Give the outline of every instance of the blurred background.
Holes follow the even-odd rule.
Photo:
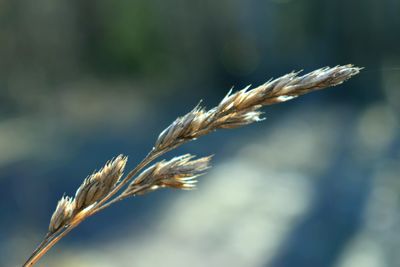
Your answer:
[[[215,154],[213,168],[200,181],[198,190],[190,192],[163,190],[123,202],[89,219],[58,244],[39,262],[38,266],[109,266],[126,267],[168,266],[341,267],[359,266],[368,267],[400,266],[400,138],[399,118],[400,102],[400,0],[360,0],[350,1],[307,0],[194,1],[170,0],[106,1],[80,0],[56,1],[0,0],[0,266],[20,266],[46,233],[49,220],[58,200],[63,194],[72,195],[86,176],[120,153],[129,155],[128,169],[133,168],[150,150],[158,134],[177,117],[189,111],[202,99],[207,108],[216,105],[233,85],[238,90],[249,84],[256,85],[294,70],[310,71],[324,66],[351,63],[365,68],[362,73],[341,86],[307,95],[289,102],[265,108],[267,120],[241,129],[220,131],[185,145],[164,158],[190,153],[202,156]]]

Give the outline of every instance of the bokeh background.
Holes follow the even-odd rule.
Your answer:
[[[362,73],[339,87],[314,93],[289,102],[265,108],[267,121],[239,129],[218,132],[186,145],[164,157],[190,153],[204,156],[215,153],[213,170],[201,178],[198,190],[191,192],[164,190],[123,202],[86,221],[49,252],[37,266],[131,266],[140,267],[155,266],[348,267],[352,266],[375,267],[400,266],[400,130],[399,126],[400,94],[400,0],[394,0],[271,0],[229,1],[137,0],[61,0],[0,0],[0,266],[20,266],[46,232],[49,219],[59,198],[64,194],[73,195],[84,178],[111,158],[121,153],[129,155],[128,167],[132,168],[151,148],[158,134],[175,118],[189,111],[202,99],[207,107],[215,105],[234,84],[237,90],[251,83],[256,85],[294,70],[310,71],[323,66],[352,63],[366,68]]]

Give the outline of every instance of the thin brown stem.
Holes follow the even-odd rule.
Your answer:
[[[93,215],[107,208],[116,203],[134,195],[141,192],[142,191],[148,188],[148,186],[144,186],[139,188],[134,192],[130,192],[132,193],[128,195],[121,195],[113,199],[101,206],[92,211],[91,215]]]
[[[50,234],[47,234],[43,241],[42,241],[28,259],[24,264],[23,267],[28,267],[32,266],[43,257],[49,249],[53,246],[64,236],[70,231],[73,229],[68,230],[69,226],[65,226],[67,227],[61,228],[54,233]]]
[[[56,233],[50,234],[46,234],[45,238],[42,241],[32,253],[30,257],[29,257],[27,261],[24,265],[25,266],[30,266],[28,265],[27,265],[33,258],[36,254],[44,248],[49,241],[49,240],[53,238],[57,232]],[[60,228],[59,230],[61,230]]]

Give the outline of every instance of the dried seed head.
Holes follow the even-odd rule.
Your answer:
[[[52,215],[49,226],[49,232],[52,233],[56,231],[61,227],[65,225],[70,220],[74,210],[74,205],[73,198],[63,196],[59,201],[55,210],[53,214]]]
[[[167,187],[181,189],[194,189],[196,182],[195,178],[203,174],[210,166],[209,164],[212,157],[205,157],[194,160],[191,160],[195,157],[189,154],[178,157],[176,157],[168,161],[162,161],[153,165],[144,171],[131,183],[123,194],[124,196],[132,195],[143,194],[157,189],[161,187]]]
[[[83,209],[87,207],[101,199],[109,193],[115,186],[118,182],[122,175],[127,161],[127,157],[120,155],[118,157],[106,163],[106,165],[99,171],[94,173],[85,179],[84,181],[78,189],[75,196],[76,210],[78,211]]]
[[[287,101],[296,97],[313,91],[340,84],[358,73],[362,69],[349,65],[332,67],[325,67],[301,76],[295,72],[290,73],[250,90],[250,86],[232,94],[232,89],[221,102],[214,108],[208,111],[203,108],[198,106],[186,115],[177,119],[160,134],[155,145],[155,149],[159,151],[165,149],[172,148],[179,144],[196,138],[220,128],[234,128],[243,126],[261,120],[259,110],[262,106]]]

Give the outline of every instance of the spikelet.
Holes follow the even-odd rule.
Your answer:
[[[106,165],[99,171],[94,173],[85,179],[81,185],[76,192],[75,198],[76,212],[83,209],[98,201],[110,192],[115,186],[118,182],[122,175],[127,161],[127,157],[120,155],[118,157],[106,163]]]
[[[57,206],[55,210],[52,215],[49,226],[49,233],[52,233],[56,231],[61,227],[65,225],[70,220],[74,210],[74,205],[73,198],[67,196],[63,196],[58,202]]]

